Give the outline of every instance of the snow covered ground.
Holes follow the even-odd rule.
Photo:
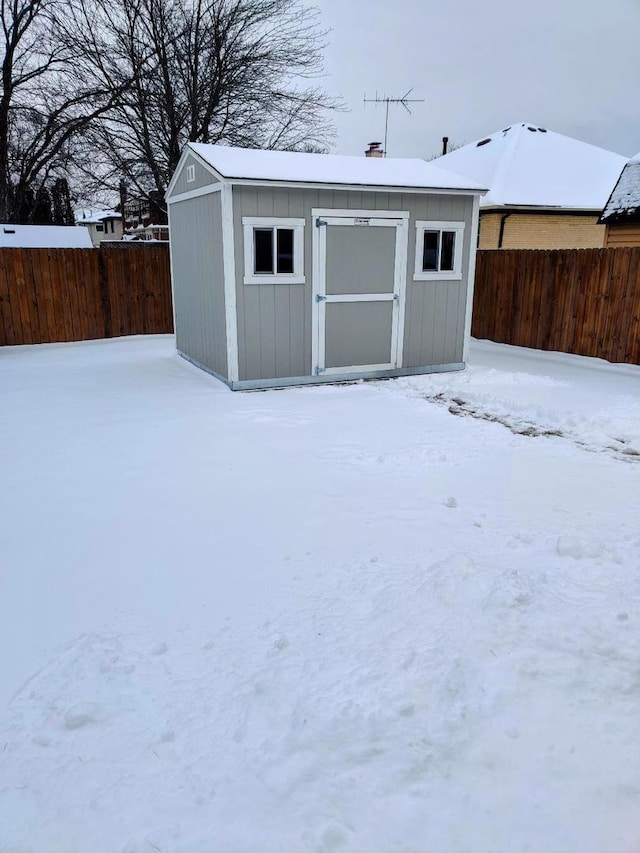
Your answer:
[[[347,386],[235,394],[174,355],[172,339],[160,337],[0,350],[0,852],[7,853],[246,853],[256,851],[364,851],[374,853],[638,853],[640,844],[640,369],[476,342],[467,372]]]

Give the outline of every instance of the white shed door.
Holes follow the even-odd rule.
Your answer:
[[[349,216],[314,216],[314,225],[317,231],[314,285],[314,322],[317,338],[315,372],[319,374],[365,373],[396,368],[401,365],[403,336],[406,266],[407,220],[354,212]]]

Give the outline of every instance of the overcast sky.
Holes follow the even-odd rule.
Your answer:
[[[400,107],[391,107],[388,142],[389,156],[428,156],[439,151],[444,134],[456,142],[469,142],[516,121],[529,121],[628,156],[640,151],[640,0],[377,0],[316,0],[324,26],[332,29],[325,55],[327,76],[322,83],[329,93],[341,95],[350,111],[337,116],[336,153],[361,154],[369,141],[384,139],[384,107],[361,103],[365,94],[399,96],[413,86],[413,95],[426,101],[412,105],[411,117]]]

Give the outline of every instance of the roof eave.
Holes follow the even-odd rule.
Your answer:
[[[510,203],[493,202],[481,208],[483,212],[492,211],[500,211],[529,212],[535,213],[536,212],[581,213],[599,215],[603,209],[599,206],[582,206],[548,205],[516,204]]]
[[[620,211],[613,211],[608,214],[603,213],[598,220],[599,224],[610,226],[615,225],[623,225],[627,224],[632,225],[640,223],[640,206],[631,209]]]
[[[278,179],[256,178],[247,178],[223,176],[232,186],[262,186],[305,189],[325,189],[351,191],[353,190],[396,193],[400,192],[421,193],[470,195],[484,196],[489,190],[478,188],[462,188],[428,187],[401,185],[379,185],[355,183],[324,182],[316,181],[286,181]]]

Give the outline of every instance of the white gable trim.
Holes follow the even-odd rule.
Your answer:
[[[197,189],[184,192],[167,199],[167,204],[170,205],[179,202],[203,196],[221,191],[223,185],[221,181],[216,184],[209,185]]]
[[[168,201],[173,191],[178,180],[182,174],[186,160],[189,156],[196,160],[207,172],[214,176],[217,180],[221,180],[222,176],[204,159],[193,149],[187,144],[183,149],[178,165],[170,181],[165,194],[165,200]]]
[[[168,200],[182,171],[188,155],[187,146],[182,151],[178,164],[171,178],[165,193],[165,200]]]

